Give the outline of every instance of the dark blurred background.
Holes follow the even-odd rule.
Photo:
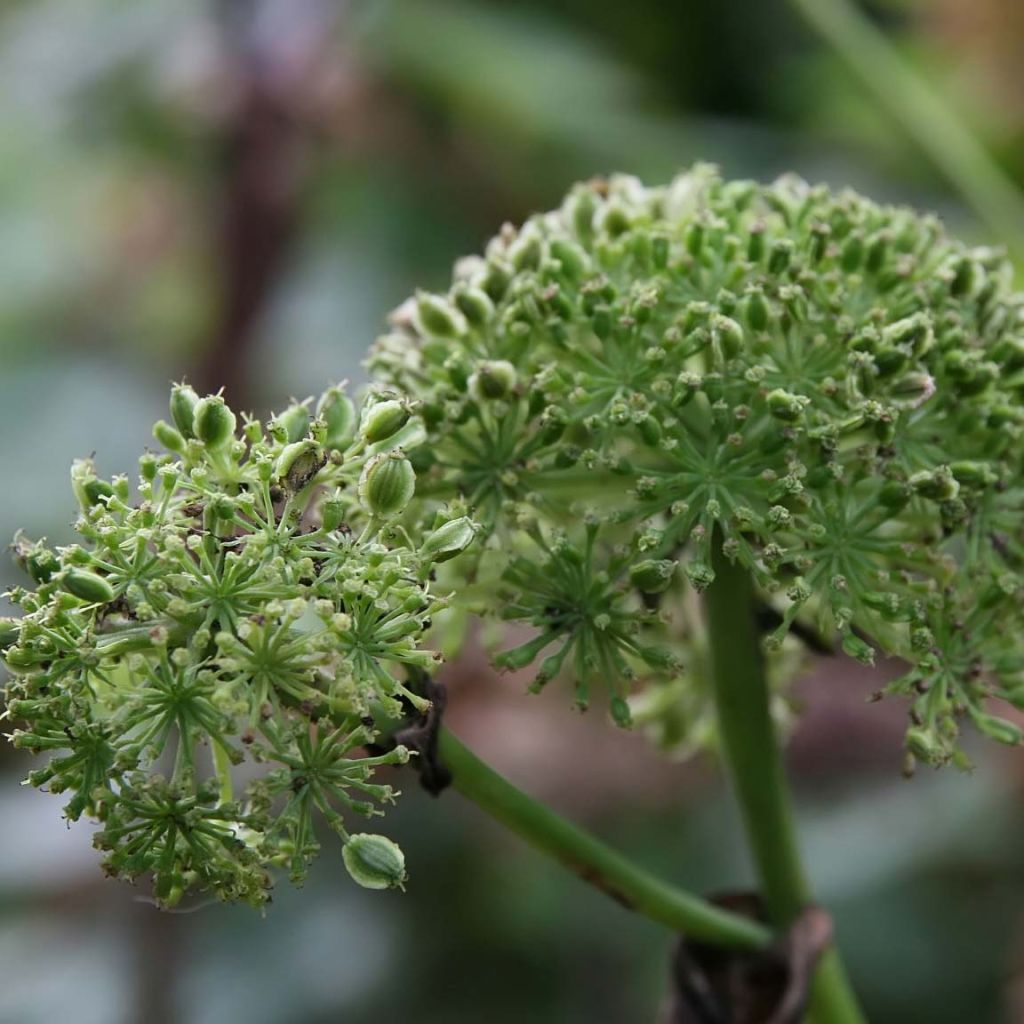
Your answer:
[[[0,27],[0,538],[24,524],[60,543],[70,537],[69,459],[97,451],[102,472],[131,471],[173,380],[184,376],[262,414],[342,378],[361,379],[360,358],[390,310],[417,286],[442,287],[457,255],[478,250],[501,223],[556,204],[572,180],[621,169],[659,182],[694,160],[717,161],[728,175],[767,178],[785,171],[938,210],[959,233],[1024,249],[1018,185],[1024,178],[1024,9],[1018,0],[885,0],[866,9],[835,0],[630,0],[331,2],[327,0],[4,0]],[[411,881],[405,896],[357,891],[334,856],[323,856],[302,892],[282,884],[269,913],[213,906],[162,915],[131,889],[101,880],[85,823],[66,829],[56,799],[17,787],[27,759],[0,749],[0,1022],[300,1024],[651,1022],[663,997],[669,937],[549,865],[450,794],[433,803],[411,780],[389,823],[410,859]],[[1024,758],[979,748],[974,776],[927,773],[908,783],[899,777],[902,707],[864,705],[879,676],[822,661],[799,691],[807,711],[791,746],[808,857],[873,1022],[1024,1022]],[[455,726],[503,771],[667,877],[701,891],[733,886],[750,878],[736,819],[720,776],[708,762],[666,763],[643,739],[570,712],[562,693],[527,700],[517,679],[495,678],[473,657],[449,669]]]

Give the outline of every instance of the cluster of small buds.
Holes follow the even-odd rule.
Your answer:
[[[709,166],[697,166],[664,187],[650,188],[625,175],[575,186],[559,209],[504,228],[481,256],[460,260],[447,295],[419,294],[397,310],[369,357],[376,376],[418,399],[429,442],[415,454],[419,493],[425,498],[462,498],[510,560],[503,586],[509,613],[539,628],[536,646],[555,631],[576,643],[590,628],[584,616],[569,626],[560,602],[543,603],[560,584],[564,552],[544,552],[548,573],[526,567],[539,556],[521,522],[540,522],[542,535],[563,530],[569,550],[589,552],[579,588],[608,588],[603,569],[627,549],[633,562],[616,570],[645,597],[635,622],[642,631],[652,590],[662,613],[712,584],[714,544],[752,573],[769,613],[782,624],[768,637],[768,649],[780,648],[792,628],[809,629],[866,663],[880,650],[911,666],[888,690],[911,698],[908,757],[934,764],[965,761],[957,738],[965,719],[999,741],[1019,742],[1017,727],[985,710],[992,697],[1024,707],[1024,647],[1019,639],[1024,558],[1024,297],[1012,291],[1012,270],[998,251],[961,245],[933,218],[785,177],[769,185],[723,180]],[[619,663],[564,658],[578,688],[603,671],[617,702],[622,698]],[[699,666],[692,628],[665,637],[680,661]],[[583,507],[596,510],[603,524],[597,532],[579,525]]]
[[[315,406],[296,402],[265,425],[236,416],[219,395],[201,397],[185,384],[171,391],[171,423],[160,421],[153,433],[170,454],[145,454],[134,496],[127,478],[101,479],[88,459],[74,464],[71,481],[79,506],[78,543],[55,550],[19,535],[13,553],[34,584],[7,594],[23,614],[0,622],[0,653],[11,676],[5,692],[14,745],[52,758],[28,777],[32,784],[69,795],[67,817],[91,816],[102,824],[95,839],[109,873],[130,879],[152,874],[157,901],[170,907],[192,888],[259,905],[268,898],[272,869],[282,866],[298,882],[318,849],[317,818],[344,843],[344,861],[356,882],[374,889],[402,884],[406,875],[401,851],[385,837],[347,832],[349,814],[374,815],[396,795],[389,785],[372,781],[377,767],[408,761],[404,747],[371,757],[364,748],[412,707],[428,705],[402,681],[408,672],[432,670],[438,657],[421,646],[424,632],[447,601],[431,591],[432,564],[452,558],[472,542],[476,527],[464,516],[438,521],[431,533],[397,519],[413,496],[414,472],[405,452],[425,436],[411,405],[390,391],[372,391],[360,412],[342,388],[330,388]]]

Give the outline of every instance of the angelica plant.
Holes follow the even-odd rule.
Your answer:
[[[400,718],[407,703],[424,706],[394,668],[430,670],[437,659],[421,642],[425,622],[446,603],[426,580],[433,560],[473,540],[464,517],[415,542],[395,522],[415,490],[413,472],[401,446],[415,444],[421,431],[406,402],[385,392],[371,394],[360,414],[342,389],[329,389],[314,411],[295,403],[265,426],[249,418],[241,426],[223,400],[179,385],[170,396],[173,425],[160,421],[153,432],[169,454],[144,454],[134,495],[126,477],[102,480],[88,459],[72,468],[79,543],[54,550],[20,536],[13,551],[35,586],[10,592],[23,617],[3,622],[4,660],[13,677],[7,687],[7,715],[19,724],[11,736],[15,746],[52,757],[28,776],[31,784],[68,795],[65,813],[71,821],[88,814],[102,824],[94,839],[109,873],[130,879],[151,874],[157,900],[170,907],[192,888],[260,905],[268,898],[272,869],[282,867],[297,882],[320,847],[323,825],[344,843],[344,862],[357,882],[372,888],[402,885],[405,875],[402,852],[386,837],[350,832],[353,817],[374,815],[396,795],[390,784],[373,780],[378,767],[408,761],[405,747],[371,757],[365,750],[383,722]]]
[[[1023,736],[999,705],[1024,706],[1024,649],[1019,638],[1024,529],[1024,304],[1001,253],[956,242],[935,218],[784,178],[770,185],[727,181],[700,165],[661,188],[624,176],[575,186],[559,209],[502,229],[482,255],[459,261],[447,294],[419,293],[398,309],[368,358],[375,381],[361,411],[336,387],[314,409],[298,402],[264,426],[236,419],[220,398],[178,387],[155,436],[171,454],[144,456],[135,497],[126,480],[101,481],[88,461],[72,471],[82,543],[55,550],[19,538],[14,549],[35,587],[11,592],[23,615],[1,625],[15,744],[53,757],[29,781],[71,794],[67,817],[95,816],[109,871],[132,878],[152,873],[160,901],[170,905],[192,886],[260,904],[278,867],[300,880],[326,826],[341,837],[344,862],[357,882],[375,889],[404,883],[403,854],[385,837],[349,832],[352,814],[370,814],[394,795],[373,773],[418,755],[435,791],[446,779],[487,812],[624,903],[692,939],[750,954],[799,920],[813,897],[797,848],[777,737],[794,715],[787,693],[809,643],[869,663],[880,653],[901,667],[883,693],[907,701],[904,765],[968,765],[963,725],[1010,745]],[[497,631],[496,666],[530,672],[530,690],[567,684],[579,709],[599,700],[621,728],[638,724],[673,754],[711,747],[725,760],[737,790],[761,884],[766,919],[757,922],[664,884],[511,786],[439,725],[444,693],[432,683],[433,643],[453,652],[471,614],[515,624],[518,637]],[[862,1016],[834,949],[823,956],[809,1002],[814,1020],[858,1022]]]

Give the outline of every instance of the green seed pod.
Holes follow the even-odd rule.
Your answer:
[[[6,617],[0,617],[0,654],[18,642],[21,630],[21,624],[19,620]]]
[[[333,387],[326,390],[319,400],[317,407],[317,415],[324,423],[326,427],[323,443],[326,448],[336,450],[343,450],[350,445],[355,433],[356,421],[356,413],[354,403],[341,387]]]
[[[159,444],[170,451],[180,454],[184,453],[186,446],[186,441],[182,434],[164,420],[159,420],[153,426],[153,436]]]
[[[987,488],[996,482],[998,477],[988,464],[974,461],[963,460],[952,463],[949,468],[957,482],[963,486],[980,489]]]
[[[590,270],[590,261],[583,248],[574,242],[566,239],[554,239],[550,246],[551,256],[561,264],[561,272],[571,280],[581,280]]]
[[[113,601],[115,595],[112,587],[104,578],[88,570],[82,569],[69,569],[64,574],[61,584],[66,591],[86,602],[101,604]]]
[[[415,473],[409,461],[399,450],[376,455],[366,463],[360,478],[358,490],[362,503],[373,515],[391,517],[399,514],[405,509],[415,492]]]
[[[199,400],[198,395],[191,386],[182,383],[173,386],[170,398],[170,411],[173,423],[182,436],[186,439],[190,439],[194,437],[193,429],[195,408]]]
[[[799,420],[803,413],[805,406],[810,402],[806,397],[795,395],[782,389],[775,389],[766,396],[767,405],[770,413],[779,420],[789,423]]]
[[[321,526],[328,532],[336,531],[344,522],[348,507],[347,503],[338,498],[327,498],[320,506]]]
[[[741,315],[747,324],[752,330],[759,331],[765,330],[769,324],[770,312],[763,290],[752,286],[741,301],[740,306]]]
[[[32,542],[22,531],[17,531],[11,549],[15,562],[35,583],[42,584],[48,582],[60,569],[60,563],[56,555],[40,542]]]
[[[463,315],[442,296],[421,291],[416,294],[416,310],[419,323],[425,333],[432,336],[453,339],[463,336],[466,332],[466,323]]]
[[[517,376],[514,366],[505,359],[479,362],[476,372],[469,378],[469,389],[476,399],[481,401],[501,399],[510,394],[516,386]]]
[[[736,359],[742,352],[744,347],[744,332],[739,323],[733,318],[716,313],[711,320],[711,327],[714,337],[717,341],[726,360]]]
[[[454,291],[453,296],[456,305],[469,324],[476,328],[483,328],[493,319],[495,311],[494,303],[483,289],[462,285]]]
[[[471,519],[464,516],[449,521],[428,534],[419,550],[420,557],[431,563],[439,563],[447,561],[462,553],[474,540],[477,528]]]
[[[612,697],[609,703],[609,710],[612,718],[616,725],[622,728],[629,728],[632,724],[632,717],[629,705],[626,700],[617,695]]]
[[[970,712],[972,720],[977,729],[990,738],[1007,745],[1015,746],[1024,741],[1024,732],[1016,725],[1004,719],[986,714],[972,707]]]
[[[410,413],[407,404],[400,399],[388,399],[365,406],[360,431],[365,441],[371,444],[386,440],[394,435],[409,421]]]
[[[326,461],[326,455],[320,445],[310,440],[300,440],[287,445],[280,454],[275,464],[274,474],[281,483],[293,492],[299,491],[307,485],[324,465]]]
[[[372,834],[357,834],[349,837],[342,850],[343,861],[352,879],[362,887],[377,890],[393,888],[403,888],[407,877],[404,854],[398,845],[386,837]]]
[[[662,560],[646,559],[631,566],[629,573],[631,583],[643,592],[652,594],[663,592],[671,585],[678,563],[672,560]]]
[[[274,418],[269,427],[271,434],[279,441],[283,443],[295,443],[307,437],[310,424],[310,416],[307,405],[297,403],[290,406],[282,413]]]
[[[213,395],[200,399],[195,406],[192,430],[195,437],[212,450],[224,448],[233,439],[236,426],[236,418],[221,396]]]
[[[934,470],[925,470],[917,472],[909,478],[908,483],[916,492],[924,497],[938,501],[949,501],[957,496],[960,487],[949,466],[941,466]]]
[[[943,759],[942,751],[933,734],[921,728],[912,728],[907,731],[905,738],[905,744],[908,751],[916,758],[927,764],[939,764]]]
[[[866,642],[852,632],[847,632],[843,637],[841,645],[844,653],[861,663],[870,666],[874,664],[875,654],[874,649]]]
[[[686,575],[694,589],[699,593],[704,591],[714,582],[715,574],[711,567],[703,563],[697,562],[687,564],[686,571]]]

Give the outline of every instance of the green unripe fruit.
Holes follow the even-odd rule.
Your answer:
[[[629,728],[632,724],[632,715],[628,704],[626,700],[619,696],[613,696],[609,703],[609,710],[612,718],[616,725],[622,728]]]
[[[310,416],[308,408],[302,404],[293,404],[273,420],[270,426],[270,432],[276,439],[285,443],[295,443],[305,438],[308,432],[310,423]]]
[[[309,483],[326,462],[326,456],[320,445],[310,440],[303,440],[289,444],[283,449],[276,462],[274,473],[278,480],[292,491],[299,491]]]
[[[114,590],[106,580],[97,574],[85,569],[71,569],[66,571],[61,582],[62,587],[74,596],[91,603],[109,603],[115,598]]]
[[[400,514],[412,499],[415,489],[415,473],[409,461],[399,450],[376,455],[365,464],[359,483],[359,495],[363,504],[373,515],[389,517]]]
[[[910,728],[906,735],[905,742],[907,750],[918,759],[928,764],[939,764],[943,759],[942,752],[932,733],[920,728]]]
[[[631,583],[643,592],[653,594],[665,591],[670,586],[678,564],[672,560],[662,560],[646,559],[631,566],[629,573]]]
[[[912,475],[909,479],[908,483],[916,492],[924,497],[938,501],[949,501],[958,495],[960,487],[949,466],[941,466],[934,470],[923,470]]]
[[[183,383],[176,385],[172,388],[169,406],[173,423],[182,436],[186,439],[194,438],[193,428],[195,407],[199,401],[199,397],[192,387]]]
[[[730,317],[717,314],[712,317],[711,324],[713,336],[717,340],[725,360],[730,360],[739,356],[743,350],[744,344],[744,336],[743,329],[737,321]]]
[[[949,468],[954,478],[960,485],[975,488],[987,488],[996,482],[998,478],[988,464],[979,462],[965,460],[952,463]]]
[[[477,527],[469,517],[460,517],[442,525],[427,536],[420,548],[419,555],[427,562],[439,563],[447,561],[462,553],[474,540]]]
[[[360,429],[362,436],[367,443],[373,444],[390,438],[408,422],[410,414],[407,404],[402,400],[388,399],[367,406],[364,412]]]
[[[495,310],[494,303],[483,289],[466,286],[462,286],[455,291],[453,296],[456,305],[470,325],[476,328],[481,328],[485,326],[493,319]]]
[[[221,396],[213,395],[200,399],[195,406],[192,429],[195,437],[212,450],[222,449],[233,439],[236,426],[236,418]]]
[[[179,454],[184,453],[186,446],[185,437],[176,429],[165,421],[161,420],[155,423],[153,429],[153,436],[162,447]]]
[[[787,423],[797,421],[802,415],[805,407],[810,403],[806,397],[795,395],[782,389],[775,389],[766,396],[768,410],[776,418]]]
[[[377,890],[393,888],[403,888],[407,877],[404,854],[398,845],[386,837],[372,834],[357,834],[349,837],[342,851],[343,861],[352,879],[362,887]]]
[[[466,323],[463,315],[443,297],[424,292],[418,292],[416,298],[416,312],[420,324],[426,334],[437,337],[454,339],[466,334]]]
[[[497,400],[505,397],[514,389],[517,379],[516,370],[512,364],[503,360],[495,360],[478,363],[477,371],[469,378],[469,389],[477,400]]]
[[[714,582],[715,574],[711,567],[703,563],[695,562],[686,566],[686,574],[690,583],[699,594],[704,591]]]
[[[767,301],[762,290],[758,288],[751,288],[740,302],[741,316],[752,330],[761,331],[767,327],[770,319],[770,312]]]
[[[5,651],[16,643],[19,639],[21,628],[21,623],[15,619],[4,617],[0,619],[0,652]]]
[[[354,437],[356,424],[356,413],[354,403],[342,388],[333,387],[325,391],[317,404],[317,415],[325,424],[324,446],[329,449],[342,450],[348,447]]]
[[[15,535],[12,551],[15,561],[23,571],[25,571],[34,582],[41,584],[48,582],[60,569],[60,563],[56,555],[39,542],[32,542],[20,531]]]

